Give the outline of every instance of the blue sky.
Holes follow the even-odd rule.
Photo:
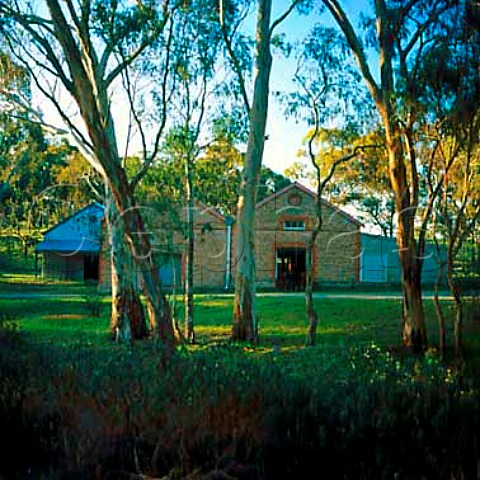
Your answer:
[[[267,127],[268,140],[265,145],[264,164],[279,173],[283,173],[285,169],[298,159],[297,154],[303,137],[308,129],[306,124],[292,117],[287,117],[284,112],[285,108],[271,95]],[[278,32],[284,32],[289,40],[303,39],[314,24],[320,22],[325,25],[334,26],[329,13],[325,13],[321,17],[311,15],[307,17],[294,14],[284,22]],[[292,88],[292,79],[296,66],[296,61],[288,59],[280,58],[276,55],[273,62],[271,77],[270,91],[280,90],[285,91]],[[367,11],[369,2],[365,0],[344,0],[342,4],[355,25],[360,12]],[[274,0],[274,18],[288,5],[290,0]]]

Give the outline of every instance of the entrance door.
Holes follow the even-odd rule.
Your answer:
[[[99,254],[84,254],[84,281],[94,281],[98,282],[99,278]]]
[[[281,248],[277,249],[276,262],[276,286],[286,291],[299,291],[305,289],[306,267],[306,249],[295,247],[293,248]]]

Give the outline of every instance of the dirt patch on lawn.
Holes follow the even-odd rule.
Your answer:
[[[83,314],[56,314],[54,315],[48,315],[44,318],[50,320],[58,320],[69,319],[73,320],[78,319],[83,319],[87,317],[87,315]]]

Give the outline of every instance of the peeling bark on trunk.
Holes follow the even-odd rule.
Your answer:
[[[46,0],[51,19],[51,27],[62,51],[68,71],[68,79],[65,75],[59,77],[77,104],[86,129],[91,156],[89,160],[93,166],[105,179],[119,217],[117,221],[122,223],[125,244],[129,251],[134,271],[140,272],[150,325],[153,334],[159,337],[165,346],[164,356],[167,357],[174,353],[175,341],[175,333],[168,303],[162,290],[158,269],[154,261],[151,246],[130,184],[126,172],[122,167],[119,155],[114,123],[111,111],[111,97],[109,89],[114,79],[130,65],[125,61],[107,74],[108,56],[99,60],[97,53],[93,47],[88,29],[72,29],[58,0]],[[59,69],[58,61],[51,59],[52,68]],[[137,307],[133,307],[132,313],[137,314]]]
[[[232,330],[232,341],[245,341],[255,343],[258,341],[258,333],[255,306],[255,286],[250,283],[251,274],[245,275],[237,276],[236,290],[234,300],[234,316]]]
[[[414,224],[415,214],[418,204],[416,198],[412,199],[407,179],[407,171],[403,155],[404,153],[399,131],[393,125],[391,116],[384,118],[384,124],[389,127],[386,132],[390,179],[395,197],[396,211],[398,216],[397,245],[399,253],[399,259],[402,271],[402,281],[404,298],[403,321],[403,342],[405,346],[411,347],[414,352],[423,352],[427,344],[427,337],[423,304],[421,281],[422,264],[415,239]],[[415,190],[415,186],[410,187]]]
[[[371,72],[362,42],[344,11],[337,0],[322,0],[342,30],[358,65],[359,69],[371,94],[382,121],[385,130],[389,169],[389,177],[395,198],[395,211],[398,220],[397,243],[402,273],[404,297],[403,334],[404,343],[415,351],[422,351],[426,348],[427,340],[421,288],[421,262],[418,258],[414,230],[414,218],[418,203],[418,175],[416,168],[414,149],[410,148],[410,157],[405,154],[402,140],[408,140],[403,129],[405,124],[399,117],[397,101],[398,95],[396,88],[397,79],[394,74],[395,47],[394,43],[397,39],[394,34],[396,17],[392,14],[393,10],[389,9],[385,0],[375,0],[376,30],[378,45],[378,63],[380,71],[380,83],[378,84]],[[398,71],[404,81],[408,80],[408,71]],[[407,164],[411,171],[407,174]],[[412,181],[409,185],[409,173]]]
[[[399,215],[399,223],[397,235],[397,245],[399,249],[400,264],[402,269],[402,282],[404,298],[403,313],[403,342],[405,346],[410,347],[416,353],[421,353],[426,349],[427,341],[421,283],[421,264],[418,260],[417,255],[416,244],[413,235],[413,218],[407,210]]]
[[[256,33],[256,43],[253,102],[249,112],[249,135],[244,170],[237,207],[236,234],[236,245],[237,267],[235,279],[235,289],[232,332],[232,341],[247,341],[256,343],[258,339],[258,328],[255,305],[255,279],[254,234],[255,202],[264,148],[269,94],[269,81],[272,63],[270,48],[270,28],[271,0],[259,0]]]
[[[124,233],[122,227],[122,222],[117,222],[118,218],[114,205],[110,204],[107,211],[107,226],[109,234],[109,243],[111,251],[111,274],[112,296],[111,327],[113,338],[119,341],[126,342],[133,340],[145,338],[148,334],[146,324],[146,318],[145,313],[138,290],[135,286],[135,272],[130,256],[130,252],[125,248],[124,241]]]

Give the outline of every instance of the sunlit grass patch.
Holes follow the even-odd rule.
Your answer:
[[[373,340],[385,347],[401,343],[401,301],[393,298],[366,299],[352,298],[315,298],[319,319],[317,333],[317,343],[324,349],[364,345]],[[89,291],[70,289],[58,284],[40,296],[29,298],[0,298],[0,311],[20,317],[20,327],[34,334],[41,333],[42,338],[60,336],[64,339],[67,335],[79,336],[92,334],[96,341],[104,341],[109,328],[110,298],[106,295],[100,296],[101,317],[97,319],[90,314],[85,297]],[[270,348],[279,345],[284,349],[291,346],[293,350],[303,347],[308,328],[303,295],[277,295],[260,295],[257,299],[260,344],[256,348]],[[204,344],[228,341],[231,332],[233,296],[220,294],[195,295],[195,329],[198,342]],[[430,340],[435,342],[437,329],[435,312],[431,300],[425,300],[425,309]],[[179,324],[183,328],[183,301],[178,295],[176,312]],[[21,291],[30,292],[25,286]]]

